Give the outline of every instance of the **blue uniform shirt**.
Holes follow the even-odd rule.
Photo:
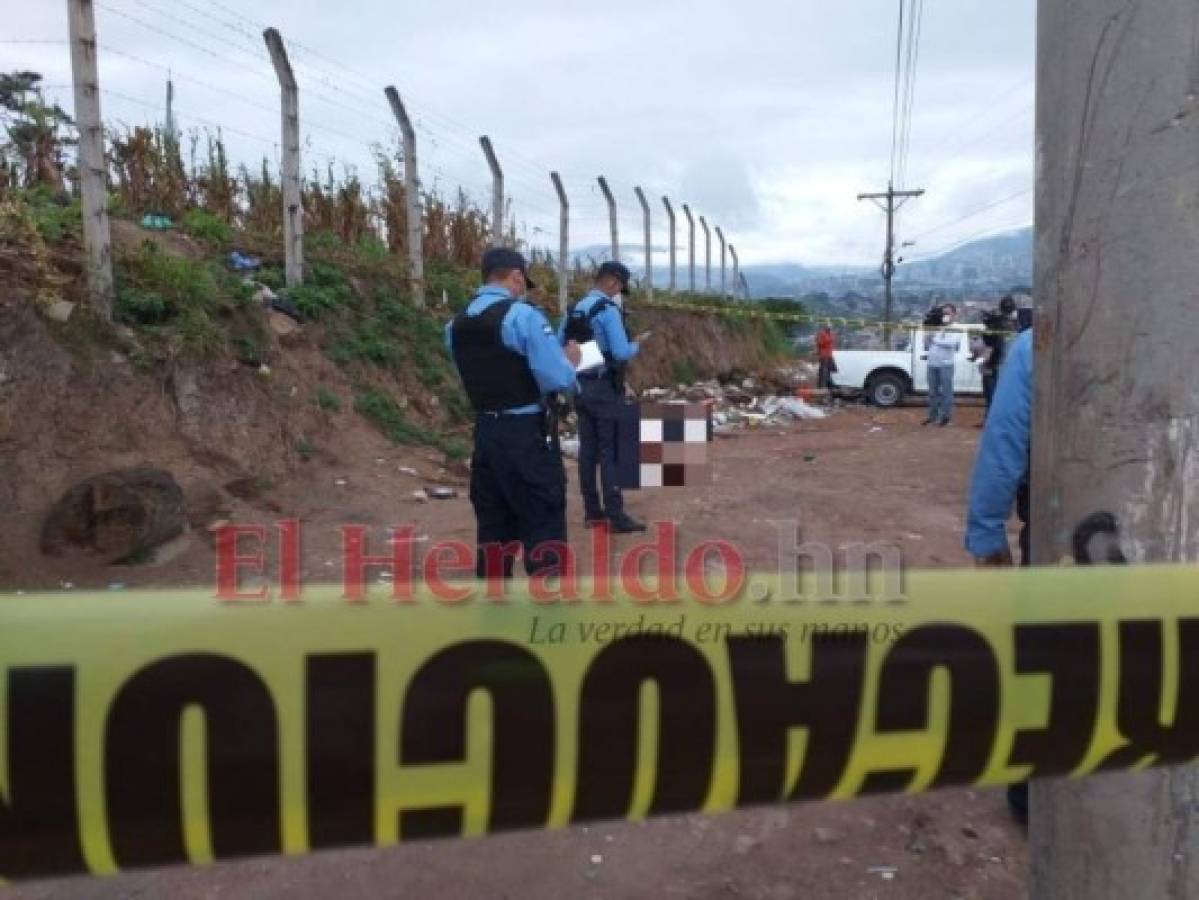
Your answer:
[[[578,388],[573,367],[564,354],[551,326],[543,313],[528,303],[514,303],[504,317],[501,324],[501,338],[505,347],[526,357],[530,369],[543,394],[562,392],[574,393]],[[496,302],[511,299],[510,291],[502,287],[492,285],[482,287],[466,309],[467,315],[474,316],[480,315]],[[538,403],[505,410],[506,414],[529,414],[541,412],[542,408]],[[448,351],[453,355],[452,319],[445,327],[445,344]]]
[[[976,557],[988,557],[1009,547],[1006,528],[1020,484],[1028,477],[1033,389],[1033,355],[1032,330],[1019,334],[1011,344],[1002,366],[998,383],[979,448],[970,489],[965,548]]]
[[[613,304],[598,314],[591,322],[596,342],[602,352],[609,355],[616,362],[627,362],[637,355],[640,349],[638,343],[629,340],[624,325],[620,310]],[[579,301],[576,307],[576,312],[585,316],[590,312],[597,302],[609,298],[601,291],[597,289],[592,291]],[[564,315],[558,330],[559,342],[566,344],[566,331],[569,315]]]

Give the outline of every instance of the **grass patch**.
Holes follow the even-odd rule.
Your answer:
[[[337,412],[341,410],[341,400],[337,395],[327,388],[323,386],[319,386],[314,393],[313,402],[322,410],[328,412]]]
[[[304,316],[315,321],[326,317],[332,312],[352,306],[355,300],[355,294],[343,273],[336,267],[327,263],[316,262],[311,265],[310,270],[303,284],[287,291],[287,296]]]
[[[386,436],[395,443],[409,445],[429,443],[429,435],[408,421],[402,409],[389,395],[374,389],[367,389],[355,399],[355,411],[372,423]]]
[[[369,421],[394,443],[405,445],[424,445],[438,448],[453,460],[464,460],[470,453],[469,447],[462,441],[437,434],[418,427],[409,421],[400,407],[388,394],[375,389],[366,389],[356,397],[354,407],[357,412]]]
[[[147,240],[142,243],[134,254],[118,260],[114,312],[118,321],[165,339],[177,339],[179,345],[189,353],[204,355],[220,352],[228,343],[243,361],[259,364],[263,361],[267,344],[262,322],[252,312],[252,290],[239,279],[214,262],[200,262],[164,251],[158,244]]]
[[[233,242],[235,234],[234,229],[223,219],[204,209],[192,209],[185,214],[181,223],[183,231],[193,237],[215,248],[219,249],[227,246]]]
[[[689,359],[681,359],[673,362],[671,368],[671,376],[676,384],[690,384],[700,380],[700,374],[694,363]]]

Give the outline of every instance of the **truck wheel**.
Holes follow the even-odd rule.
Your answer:
[[[868,398],[873,405],[883,408],[890,408],[899,405],[907,392],[907,386],[900,376],[892,374],[881,374],[871,378],[867,391]]]

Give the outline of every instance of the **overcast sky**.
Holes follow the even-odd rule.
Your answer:
[[[655,244],[667,241],[663,193],[723,228],[745,262],[876,263],[882,253],[883,215],[856,193],[885,188],[889,170],[898,0],[744,0],[738,3],[680,0],[500,4],[491,0],[254,0],[97,0],[104,116],[110,124],[160,121],[167,66],[174,72],[179,123],[186,130],[222,125],[237,161],[277,160],[277,86],[259,34],[264,23],[278,27],[290,43],[300,85],[307,168],[333,158],[371,175],[371,147],[397,139],[381,87],[394,82],[418,120],[423,181],[484,196],[489,175],[476,138],[489,133],[505,170],[517,219],[538,241],[557,246],[557,202],[547,172],[559,169],[571,198],[574,246],[605,241],[606,215],[594,176],[607,174],[621,206],[622,243],[641,241],[641,218],[632,186],[643,185],[652,202]],[[900,217],[900,239],[917,241],[909,257],[931,254],[977,235],[1028,225],[1032,217],[1035,0],[927,0],[925,7],[907,184],[929,190]],[[0,69],[29,68],[43,72],[54,93],[70,108],[66,5],[62,0],[0,0]]]

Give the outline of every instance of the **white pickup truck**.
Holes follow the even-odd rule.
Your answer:
[[[894,407],[911,395],[928,394],[926,337],[927,328],[909,325],[896,327],[893,340],[898,350],[835,350],[836,374],[832,376],[835,389],[844,392],[864,393],[869,401],[878,407]],[[955,362],[954,377],[955,395],[983,395],[982,381],[977,362],[970,362],[970,335],[984,331],[983,325],[956,325],[952,328],[961,333],[962,338]]]

